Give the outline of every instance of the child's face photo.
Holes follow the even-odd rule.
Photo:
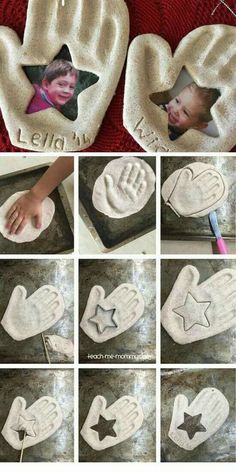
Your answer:
[[[202,129],[207,127],[207,123],[201,121],[200,116],[203,106],[202,100],[199,97],[195,90],[191,86],[187,86],[174,98],[166,105],[168,116],[168,121],[169,125],[179,129],[184,130],[192,128],[198,129]]]
[[[34,90],[34,94],[26,109],[26,114],[31,114],[39,112],[43,112],[48,109],[53,108],[72,121],[76,120],[78,113],[78,105],[77,98],[79,94],[89,87],[95,84],[100,78],[91,72],[79,70],[74,67],[69,50],[67,46],[63,46],[61,50],[51,63],[46,66],[25,66],[24,70]]]
[[[42,80],[42,87],[46,93],[51,102],[56,106],[54,107],[59,107],[65,105],[73,97],[77,81],[76,75],[68,73],[64,76],[60,76],[50,82],[46,80]]]

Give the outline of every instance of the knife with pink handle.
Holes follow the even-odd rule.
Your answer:
[[[215,211],[213,211],[209,213],[209,220],[212,231],[216,239],[216,242],[218,250],[220,254],[228,254],[228,250],[225,242],[221,235],[217,219],[217,216]]]

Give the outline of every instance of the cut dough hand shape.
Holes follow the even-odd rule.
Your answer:
[[[170,294],[165,303],[162,309],[161,320],[163,326],[174,341],[180,344],[186,344],[213,336],[226,330],[236,324],[235,293],[236,295],[236,271],[232,269],[224,269],[218,272],[200,284],[198,284],[200,275],[197,269],[193,266],[188,266],[184,267],[179,274]]]
[[[0,72],[0,106],[12,144],[36,151],[76,151],[86,148],[92,144],[96,136],[106,111],[115,92],[125,59],[129,36],[129,18],[127,6],[123,0],[79,0],[68,0],[62,5],[61,0],[29,0],[24,34],[23,45],[14,30],[0,26],[1,67]],[[35,92],[23,69],[24,66],[39,66],[51,64],[64,45],[68,47],[74,67],[78,70],[91,72],[100,77],[98,81],[78,95],[78,116],[74,122],[64,117],[56,108],[51,108],[29,115],[25,112]]]
[[[91,289],[85,310],[80,325],[83,330],[94,342],[101,343],[119,335],[128,329],[142,316],[144,309],[144,301],[142,296],[138,289],[132,284],[125,283],[120,285],[111,293],[105,298],[105,292],[102,286],[95,286]]]
[[[24,431],[25,435],[24,444],[24,449],[35,445],[45,440],[55,433],[61,425],[63,418],[61,409],[57,401],[53,397],[45,396],[39,399],[28,408],[26,408],[26,400],[22,397],[16,397],[13,402],[7,419],[1,433],[6,441],[16,450],[22,450],[23,438],[21,441],[19,433]]]
[[[160,36],[152,34],[145,34],[137,36],[129,46],[126,71],[123,120],[125,127],[142,148],[149,152],[162,152],[171,151],[219,152],[230,151],[235,144],[236,115],[235,111],[236,105],[235,82],[235,47],[236,35],[235,26],[221,25],[205,25],[195,29],[185,36],[181,41],[173,54],[170,45]],[[168,129],[168,114],[150,99],[153,93],[171,93],[180,73],[183,68],[187,69],[193,80],[199,87],[214,88],[218,89],[221,95],[211,109],[211,114],[220,136],[212,137],[196,129],[190,129],[174,141],[170,140]]]
[[[223,394],[217,388],[206,388],[202,390],[190,404],[186,396],[181,394],[177,395],[175,399],[171,423],[168,435],[169,435],[170,439],[183,449],[191,451],[207,440],[211,436],[223,425],[229,414],[229,403]]]
[[[116,445],[124,441],[133,435],[141,427],[144,418],[142,409],[138,401],[133,396],[123,396],[107,408],[107,400],[102,396],[99,395],[94,398],[84,424],[80,433],[86,442],[95,450],[100,451]]]
[[[48,329],[52,326],[63,316],[64,310],[64,300],[58,289],[50,285],[44,285],[27,298],[27,292],[24,286],[16,286],[13,291],[8,305],[4,315],[1,321],[2,326],[5,330],[14,340],[19,341],[32,337]]]
[[[92,198],[93,204],[96,209],[101,212],[112,218],[124,218],[141,210],[146,204],[155,188],[155,175],[151,168],[146,162],[134,157],[122,157],[124,158],[114,159],[104,168],[103,172],[96,181],[94,186]]]
[[[228,195],[228,186],[224,177],[215,167],[205,163],[198,162],[187,165],[183,168],[176,171],[167,178],[162,187],[162,196],[165,202],[178,216],[191,217],[195,218],[207,215],[212,211],[222,206]]]

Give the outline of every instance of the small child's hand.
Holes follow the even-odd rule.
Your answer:
[[[42,224],[42,202],[30,189],[30,191],[18,199],[10,209],[6,216],[7,220],[6,227],[8,229],[10,234],[20,234],[28,222],[34,217],[34,223],[36,228],[40,228]]]

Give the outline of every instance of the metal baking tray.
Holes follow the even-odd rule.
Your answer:
[[[226,178],[229,185],[229,195],[223,206],[217,210],[218,221],[221,232],[225,239],[235,239],[236,233],[236,164],[235,157],[227,156],[201,157],[163,156],[161,159],[161,184],[176,170],[182,168],[187,165],[194,162],[199,162],[208,163],[215,166]],[[209,223],[208,216],[197,218],[190,218],[178,217],[164,202],[163,198],[161,198],[161,234],[162,240],[215,240],[210,228]]]
[[[51,396],[58,402],[62,410],[63,418],[61,426],[52,436],[32,447],[24,449],[23,462],[31,463],[30,469],[33,463],[42,462],[57,463],[66,462],[73,462],[74,458],[74,378],[72,369],[27,369],[0,369],[0,431],[3,428],[13,401],[18,396],[22,397],[26,400],[27,408],[43,396]],[[19,462],[21,452],[11,447],[0,433],[0,462]],[[17,416],[15,420],[17,423]]]
[[[73,224],[73,215],[63,186],[61,183],[50,195],[55,204],[55,215],[49,227],[41,233],[41,234],[35,241],[17,244],[4,238],[0,233],[0,254],[55,254],[72,252],[74,247]],[[0,176],[0,206],[14,193],[21,191],[30,189],[48,169],[49,165],[40,165],[29,169],[7,174]]]
[[[182,345],[175,343],[162,326],[161,335],[161,362],[164,364],[215,364],[219,363],[230,364],[236,363],[235,327],[232,327],[225,331],[217,335],[189,344]],[[236,270],[236,260],[218,260],[206,259],[202,260],[196,259],[161,260],[161,305],[163,306],[170,293],[178,275],[185,265],[192,265],[196,267],[200,274],[200,279],[199,283],[201,283],[221,270],[227,268]]]
[[[57,323],[47,330],[44,334],[54,334],[68,338],[73,341],[74,329],[74,310],[73,301],[74,297],[73,260],[35,260],[31,260],[14,259],[10,260],[0,260],[0,319],[1,319],[7,307],[12,292],[15,286],[22,285],[27,289],[27,298],[43,285],[52,285],[59,289],[63,297],[65,304],[65,309],[63,317]],[[22,341],[16,341],[11,338],[0,324],[0,363],[12,364],[29,363],[47,363],[43,342],[41,333],[32,337]],[[70,359],[63,355],[55,352],[49,351],[51,363],[71,363]]]
[[[210,369],[163,369],[161,372],[161,415],[162,422],[161,427],[161,462],[196,462],[200,463],[207,462],[235,462],[236,456],[235,438],[236,430],[236,424],[235,419],[236,415],[235,392],[235,369]],[[229,403],[229,415],[223,425],[207,440],[191,451],[186,450],[180,447],[176,444],[168,437],[168,433],[171,421],[174,402],[175,397],[180,394],[186,395],[190,404],[202,389],[211,387],[218,389],[224,394]]]
[[[87,363],[155,363],[156,359],[155,353],[156,343],[155,335],[156,333],[156,306],[155,302],[156,294],[156,265],[154,260],[109,260],[81,260],[79,268],[79,293],[80,319],[82,318],[87,302],[91,288],[95,285],[101,285],[104,289],[107,296],[119,285],[123,283],[132,283],[136,285],[142,293],[145,303],[145,309],[142,316],[130,329],[116,337],[109,340],[104,343],[94,343],[80,328],[80,363]],[[109,355],[115,356],[109,359]]]
[[[94,238],[104,252],[108,251],[125,244],[155,229],[156,225],[156,195],[155,191],[143,209],[137,213],[125,218],[119,219],[110,218],[94,208],[92,201],[92,194],[94,185],[97,178],[103,171],[106,165],[112,160],[119,157],[79,157],[79,187],[80,209],[80,215]],[[156,166],[155,157],[139,157],[143,160],[148,163],[155,173]]]
[[[134,396],[141,404],[144,416],[144,421],[140,429],[126,440],[112,447],[99,451],[92,449],[80,435],[79,448],[79,462],[102,462],[106,463],[127,462],[137,462],[141,463],[148,462],[155,462],[156,458],[156,370],[151,368],[135,369],[124,368],[104,369],[79,369],[79,430],[81,430],[93,400],[96,395],[103,395],[106,399],[108,407],[118,399],[125,395]]]

